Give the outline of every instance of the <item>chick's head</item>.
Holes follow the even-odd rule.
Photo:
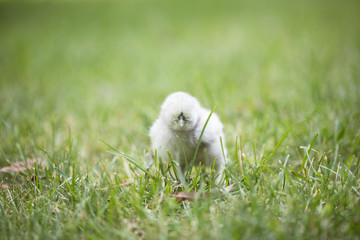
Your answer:
[[[198,121],[201,107],[197,99],[186,93],[180,92],[175,92],[167,97],[162,106],[160,116],[163,121],[167,124],[170,129],[177,131],[189,131],[195,128]]]

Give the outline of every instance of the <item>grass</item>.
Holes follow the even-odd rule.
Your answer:
[[[359,3],[355,1],[304,1],[291,3],[278,0],[273,2],[173,1],[124,1],[120,3],[74,2],[39,3],[0,3],[0,169],[18,161],[24,164],[32,159],[41,159],[27,170],[16,174],[12,171],[0,172],[0,232],[3,239],[255,239],[360,239],[360,148],[359,144],[360,130],[360,27]],[[230,192],[221,192],[214,182],[209,183],[202,167],[192,169],[192,180],[184,187],[174,174],[172,166],[158,161],[150,169],[144,168],[149,145],[148,130],[158,113],[161,103],[168,94],[179,90],[186,91],[198,98],[202,105],[210,109],[216,105],[216,112],[222,120],[226,137],[223,142],[227,148],[230,161],[226,169],[225,186],[234,186]],[[171,196],[184,189],[199,192],[193,201],[177,201]],[[122,156],[108,153],[109,149],[99,138],[112,145]]]

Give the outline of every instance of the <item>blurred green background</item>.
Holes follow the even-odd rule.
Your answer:
[[[360,139],[360,1],[341,1],[248,1],[158,1],[91,2],[56,1],[0,2],[0,236],[10,239],[289,239],[355,239],[359,237],[360,195],[360,152],[356,142]],[[97,139],[101,137],[121,151],[143,163],[151,142],[147,132],[159,113],[161,103],[169,93],[182,90],[198,98],[204,107],[211,108],[216,104],[216,112],[223,122],[230,163],[226,173],[235,188],[230,194],[214,194],[212,186],[201,180],[199,191],[210,191],[210,197],[189,203],[177,202],[168,195],[180,189],[178,183],[160,175],[154,180],[146,178],[143,173],[131,170],[128,163],[107,153],[107,147]],[[18,174],[1,170],[14,162],[24,162],[34,158],[42,160],[38,167]],[[236,136],[241,138],[243,156],[243,172],[238,168],[235,150]],[[277,145],[290,126],[294,126],[281,144]]]
[[[360,132],[359,113],[360,100],[359,79],[360,18],[359,1],[126,1],[118,2],[56,2],[0,3],[0,95],[1,139],[0,166],[5,165],[22,157],[35,157],[42,153],[37,146],[49,151],[61,150],[70,134],[74,138],[81,161],[97,162],[106,150],[97,138],[102,137],[125,152],[140,157],[149,146],[148,129],[157,116],[161,103],[168,94],[175,91],[186,91],[198,98],[204,107],[211,108],[216,105],[216,111],[224,122],[228,148],[233,148],[236,136],[241,136],[245,150],[252,153],[252,142],[260,153],[272,150],[278,140],[293,123],[306,119],[305,123],[295,129],[285,143],[293,153],[298,146],[308,144],[318,132],[324,137],[318,140],[322,149],[339,140],[343,140],[343,152],[349,152]],[[334,138],[337,133],[343,133],[338,140]]]

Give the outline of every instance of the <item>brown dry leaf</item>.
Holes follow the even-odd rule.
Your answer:
[[[25,162],[14,162],[9,166],[4,167],[0,169],[0,172],[3,172],[8,173],[6,172],[19,173],[24,172],[29,169],[30,170],[34,168],[34,164],[41,165],[43,164],[42,160],[39,158],[35,159],[29,159]]]
[[[173,192],[175,193],[168,195],[171,197],[175,197],[176,200],[180,202],[185,201],[194,201],[195,199],[204,198],[208,198],[210,195],[210,193],[206,192],[205,193],[191,192]]]
[[[169,195],[169,197],[173,197],[178,201],[180,202],[185,201],[193,201],[196,199],[200,199],[207,198],[211,195],[210,194],[209,192],[202,193],[196,192],[184,192],[180,191],[182,192],[174,192],[174,193]],[[222,194],[232,191],[236,186],[237,183],[233,183],[227,187],[220,190],[219,192]]]
[[[4,183],[3,182],[0,186],[1,189],[5,190],[9,189],[9,188],[8,184]]]

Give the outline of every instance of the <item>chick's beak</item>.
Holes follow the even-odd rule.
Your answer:
[[[179,120],[178,123],[180,126],[181,127],[183,127],[185,123],[185,118],[182,112],[178,117]]]

